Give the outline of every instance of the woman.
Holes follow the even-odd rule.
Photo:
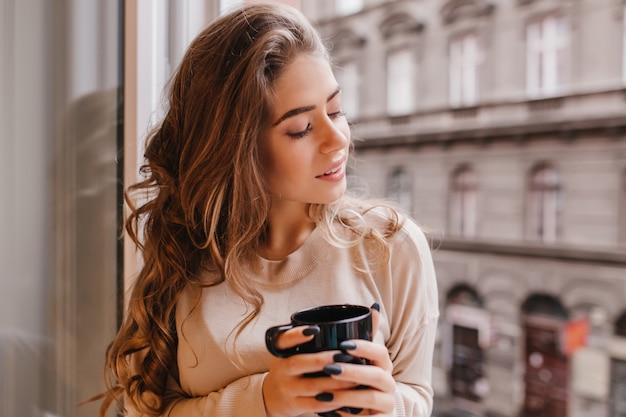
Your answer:
[[[348,415],[348,407],[363,408],[366,414],[393,416],[429,416],[432,408],[431,369],[438,311],[435,276],[428,245],[420,228],[388,205],[368,203],[346,196],[346,167],[350,145],[350,129],[341,108],[341,94],[320,37],[299,12],[287,6],[256,4],[240,8],[214,22],[192,42],[171,83],[166,117],[150,137],[145,155],[144,180],[128,190],[151,199],[136,208],[131,200],[127,231],[142,250],[144,262],[132,292],[126,316],[107,353],[105,369],[109,383],[100,416],[116,401],[128,416],[281,416]],[[373,305],[378,329],[373,342],[360,340],[348,345],[351,354],[368,359],[371,365],[335,363],[336,351],[297,355],[287,358],[272,357],[264,347],[265,329],[286,322],[293,311],[318,305],[344,303]],[[280,336],[281,350],[312,340],[315,328],[297,327]],[[303,374],[326,369],[329,378],[304,378]],[[357,385],[367,385],[369,389],[353,390]]]

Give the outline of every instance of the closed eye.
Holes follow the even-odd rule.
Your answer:
[[[306,128],[302,131],[293,133],[287,133],[288,136],[293,139],[299,139],[307,135],[312,129],[310,124],[307,124]]]

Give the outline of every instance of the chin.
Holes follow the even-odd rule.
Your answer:
[[[331,204],[336,202],[340,200],[346,193],[346,189],[344,189],[340,192],[336,193],[332,195],[317,204]]]

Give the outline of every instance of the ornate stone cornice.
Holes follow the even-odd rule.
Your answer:
[[[364,37],[360,36],[354,31],[348,28],[342,28],[337,31],[332,37],[330,41],[334,50],[347,49],[352,49],[359,48],[363,47],[367,40]]]
[[[387,39],[396,35],[401,34],[419,33],[423,30],[424,24],[416,19],[408,13],[394,13],[384,19],[379,26],[380,31],[383,37]]]
[[[449,0],[441,7],[440,12],[441,17],[444,24],[449,24],[459,20],[489,15],[492,13],[495,8],[494,4],[486,0]]]

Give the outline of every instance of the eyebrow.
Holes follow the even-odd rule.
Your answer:
[[[306,112],[310,111],[316,108],[315,104],[310,106],[306,106],[293,109],[289,110],[276,120],[272,125],[273,128],[285,120],[289,118],[300,114]],[[341,89],[338,85],[335,90],[328,96],[326,102],[330,102],[341,90]]]

